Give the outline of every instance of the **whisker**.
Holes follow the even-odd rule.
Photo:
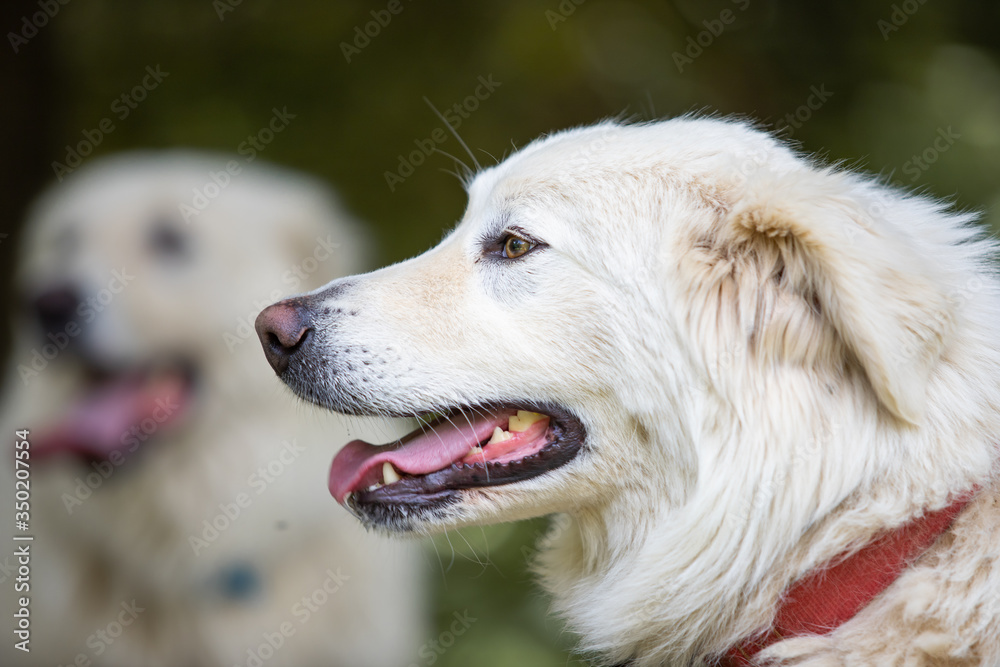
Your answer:
[[[484,574],[489,564],[483,562],[475,548],[461,529],[457,533],[463,540],[469,548],[470,554],[466,559],[479,565],[482,569],[478,576]]]
[[[489,542],[489,538],[483,525],[480,525],[479,528],[482,536],[486,551],[486,565],[492,564]]]
[[[477,170],[483,170],[472,152],[458,134],[454,128],[434,106],[425,95],[423,98],[425,102],[438,117],[447,127],[451,133],[465,150],[470,157]]]
[[[445,573],[449,572],[453,566],[455,561],[456,552],[454,546],[451,541],[450,536],[450,531],[446,530],[443,534],[451,549],[451,559]]]
[[[498,159],[493,155],[484,149],[479,149],[483,152],[487,155],[488,155],[493,159],[496,164],[500,164],[500,160]]]
[[[460,165],[461,165],[464,170],[464,174],[461,179],[464,185],[474,174],[474,171],[470,168],[461,160],[455,156],[437,147],[435,147],[432,152],[439,153],[450,158]]]
[[[442,579],[447,583],[446,571],[443,564],[438,546],[436,539],[431,539],[430,542],[433,547],[439,564],[439,568],[441,569]]]
[[[440,168],[439,167],[438,171],[454,176],[465,188],[467,182],[461,175],[454,171],[448,169]]]
[[[480,410],[484,410],[479,406],[471,405],[467,408],[475,414]],[[486,474],[487,484],[490,480],[489,466],[484,463],[484,469]],[[467,414],[463,410],[462,412],[463,416],[465,416],[468,423],[469,423],[470,429],[472,428],[472,423]],[[490,414],[484,411],[479,416],[485,419]]]

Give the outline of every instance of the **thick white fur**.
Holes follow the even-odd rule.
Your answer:
[[[304,268],[308,287],[363,268],[362,233],[322,185],[294,172],[248,164],[202,211],[184,222],[179,209],[223,171],[229,156],[168,152],[117,156],[86,166],[42,197],[29,220],[19,276],[22,298],[30,300],[37,291],[69,280],[89,295],[106,285],[112,269],[124,269],[135,278],[79,337],[87,354],[107,362],[141,366],[180,354],[194,361],[199,375],[199,397],[186,422],[149,440],[70,514],[63,500],[93,468],[74,462],[32,462],[32,653],[13,649],[13,576],[6,576],[0,662],[6,665],[71,665],[80,657],[100,665],[241,665],[287,622],[293,630],[265,665],[407,665],[424,635],[421,561],[412,544],[389,545],[368,535],[348,517],[334,511],[324,483],[331,453],[345,440],[357,436],[360,422],[313,414],[276,388],[251,328],[259,306],[299,286],[292,267]],[[82,389],[77,359],[67,350],[25,386],[16,367],[30,364],[30,351],[46,342],[30,320],[19,318],[2,411],[4,494],[13,496],[11,445],[17,428],[40,434]],[[188,536],[203,536],[203,521],[221,513],[220,503],[233,504],[240,493],[253,501],[218,539],[195,555]],[[248,564],[259,578],[259,593],[245,600],[228,599],[217,584],[224,568]],[[158,258],[149,241],[158,220],[174,226],[189,249],[181,259]],[[263,489],[249,481],[258,468],[278,459],[286,440],[306,449]],[[117,620],[121,604],[133,601],[144,610],[109,646],[93,634]],[[326,603],[306,615],[293,607],[323,587],[328,570],[345,577],[336,593],[316,595]],[[340,245],[324,261],[313,262],[320,238]],[[3,536],[13,535],[13,504],[4,498]],[[8,541],[0,560],[16,566]],[[71,228],[75,241],[59,236]]]
[[[462,492],[462,501],[442,515],[412,519],[419,532],[561,512],[537,564],[542,580],[583,645],[609,664],[688,665],[708,660],[769,623],[782,590],[806,572],[978,484],[984,489],[946,537],[862,614],[828,637],[779,642],[763,657],[795,665],[1000,665],[1000,532],[993,474],[1000,428],[1000,307],[992,244],[983,239],[971,216],[844,170],[816,164],[743,122],[686,118],[642,125],[599,124],[539,140],[471,181],[468,210],[456,230],[438,247],[408,262],[335,284],[325,305],[356,309],[356,316],[319,318],[320,351],[356,362],[362,346],[373,365],[353,363],[311,387],[313,397],[332,406],[403,412],[490,401],[536,400],[558,402],[579,416],[589,432],[585,448],[572,463],[528,482]],[[546,244],[517,261],[488,261],[482,248],[513,230]]]

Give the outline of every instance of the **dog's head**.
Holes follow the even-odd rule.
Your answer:
[[[41,388],[50,410],[36,432],[36,455],[72,452],[91,458],[128,457],[144,442],[203,416],[214,420],[220,410],[249,409],[262,395],[255,365],[245,359],[252,349],[253,319],[260,307],[282,295],[309,288],[360,268],[353,224],[318,183],[279,168],[248,164],[219,155],[178,152],[122,154],[88,164],[43,195],[30,214],[17,280],[20,305],[19,346],[13,361],[20,380],[12,385],[16,393]]]
[[[338,454],[331,470],[331,493],[368,524],[400,530],[424,530],[565,511],[581,513],[624,497],[675,507],[683,503],[714,455],[698,449],[732,436],[719,430],[764,416],[749,414],[764,393],[809,387],[780,408],[799,412],[791,419],[818,418],[817,392],[876,397],[858,408],[901,424],[921,421],[926,383],[953,325],[954,312],[938,270],[918,262],[923,253],[905,227],[935,208],[922,200],[902,197],[859,177],[813,166],[768,135],[741,123],[703,119],[683,119],[644,125],[603,124],[546,137],[475,177],[469,188],[469,206],[460,224],[440,245],[417,258],[365,275],[341,279],[313,292],[269,306],[256,323],[268,359],[283,381],[302,397],[334,410],[355,414],[417,416],[426,424],[396,446],[379,448],[355,441]]]

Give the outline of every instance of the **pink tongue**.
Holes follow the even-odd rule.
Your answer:
[[[107,458],[114,452],[128,449],[180,414],[185,406],[186,384],[180,376],[165,375],[154,379],[125,378],[87,394],[73,404],[63,418],[35,439],[32,449],[38,457],[66,453]]]
[[[516,410],[505,410],[491,415],[466,417],[462,415],[455,416],[406,438],[399,445],[376,446],[357,439],[349,443],[334,457],[329,474],[329,491],[338,502],[343,503],[348,493],[361,488],[365,488],[381,480],[381,469],[384,462],[391,462],[396,469],[414,475],[427,474],[441,469],[465,457],[473,446],[489,438],[495,426],[506,428],[510,416],[516,414]]]

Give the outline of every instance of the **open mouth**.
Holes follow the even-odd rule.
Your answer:
[[[392,445],[378,446],[358,440],[349,443],[334,457],[329,476],[329,489],[334,498],[364,520],[385,523],[392,517],[409,518],[415,509],[434,510],[456,502],[459,490],[509,484],[533,478],[565,465],[576,456],[585,438],[585,432],[580,420],[563,409],[552,406],[523,405],[456,409],[423,426]]]
[[[193,398],[195,375],[192,364],[171,361],[159,364],[117,369],[111,369],[88,365],[83,388],[68,406],[35,436],[33,451],[38,457],[73,456],[87,460],[111,460],[117,466],[161,430],[169,430],[187,413]]]

